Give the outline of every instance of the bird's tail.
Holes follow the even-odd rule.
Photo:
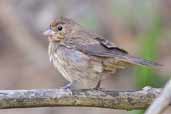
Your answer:
[[[132,64],[144,66],[155,68],[159,68],[163,66],[162,65],[151,61],[150,60],[146,60],[142,58],[138,57],[130,56],[132,55],[129,55],[121,57],[124,58],[121,60]]]

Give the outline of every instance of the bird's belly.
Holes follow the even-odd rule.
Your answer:
[[[102,72],[102,67],[100,63],[94,67],[92,66],[95,66],[90,63],[90,58],[86,55],[80,52],[73,49],[61,48],[59,48],[56,52],[50,55],[53,58],[52,61],[54,65],[58,70],[67,80],[71,82],[75,81],[79,82],[83,84],[84,83],[95,82],[95,84],[100,80],[100,76],[98,72]]]
[[[70,82],[72,82],[72,78],[70,77],[69,72],[66,71],[68,71],[67,68],[65,68],[63,64],[60,63],[60,60],[56,60],[54,61],[53,59],[53,66],[54,64],[55,68],[57,68],[57,70],[61,73],[64,78]]]

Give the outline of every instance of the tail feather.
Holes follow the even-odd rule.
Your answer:
[[[144,66],[156,68],[163,66],[162,65],[155,62],[149,61],[151,60],[146,60],[142,58],[138,57],[135,57],[133,56],[128,55],[123,57],[123,61],[133,64]]]

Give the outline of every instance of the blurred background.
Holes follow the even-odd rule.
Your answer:
[[[25,89],[48,88],[59,88],[67,83],[65,79],[56,71],[49,61],[47,50],[48,44],[47,38],[42,34],[48,27],[50,22],[56,18],[56,17],[63,16],[74,19],[84,27],[101,35],[107,39],[114,42],[121,47],[127,50],[131,54],[139,56],[159,63],[164,65],[163,69],[157,71],[155,70],[139,67],[129,68],[124,71],[120,71],[114,76],[109,77],[102,82],[102,87],[115,90],[131,90],[141,88],[145,86],[162,87],[171,75],[171,12],[171,0],[0,0],[0,74],[1,78],[0,83],[0,89]],[[0,110],[0,114],[45,114],[68,114],[66,113],[75,114],[88,114],[143,114],[143,110],[137,110],[129,111],[105,109],[93,108],[55,107],[51,108],[18,109]],[[171,109],[169,109],[164,113],[169,113]]]

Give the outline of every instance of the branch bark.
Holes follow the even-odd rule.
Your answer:
[[[50,89],[20,90],[0,90],[0,107],[1,109],[14,108],[24,108],[43,107],[47,107],[64,106],[85,107],[98,107],[103,108],[120,109],[124,109],[128,110],[135,109],[142,109],[147,108],[156,97],[160,94],[161,90],[162,89],[150,88],[144,88],[144,89],[136,91],[119,91],[99,90],[72,90],[72,94],[68,91],[60,89]]]
[[[162,93],[157,97],[148,109],[145,114],[160,114],[165,111],[165,108],[166,110],[169,106],[171,99],[171,80],[169,80],[163,89]]]

